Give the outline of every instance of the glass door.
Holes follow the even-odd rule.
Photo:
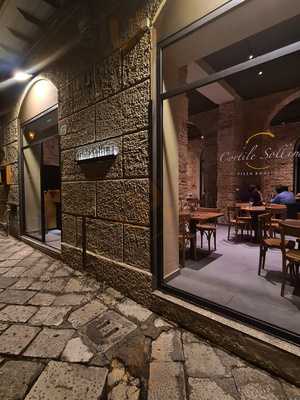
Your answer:
[[[43,210],[44,205],[42,186],[42,170],[41,165],[43,164],[42,143],[36,143],[38,144],[33,144],[23,149],[23,164],[24,206],[24,234],[42,241],[45,239],[44,227]]]

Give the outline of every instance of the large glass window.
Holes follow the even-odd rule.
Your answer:
[[[291,232],[286,225],[292,223],[300,228],[299,176],[300,100],[300,5],[298,1],[262,1],[250,0],[202,25],[201,21],[190,34],[176,35],[175,42],[169,39],[161,43],[160,103],[160,129],[162,160],[159,178],[162,188],[160,192],[162,208],[162,254],[158,255],[162,285],[166,288],[218,310],[254,323],[261,327],[299,341],[300,333],[300,296],[299,273],[300,258],[299,241],[295,231]],[[293,253],[297,261],[290,262]]]

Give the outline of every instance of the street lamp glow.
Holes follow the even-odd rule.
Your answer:
[[[14,74],[14,78],[16,81],[23,82],[29,80],[32,76],[32,75],[24,71],[16,71]]]

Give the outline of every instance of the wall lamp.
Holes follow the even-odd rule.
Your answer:
[[[24,71],[18,70],[20,71],[15,71],[14,76],[13,74],[13,78],[17,81],[22,82],[29,80],[31,77],[32,79],[32,74],[30,74]]]

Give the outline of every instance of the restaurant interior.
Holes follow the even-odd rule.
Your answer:
[[[242,69],[211,83],[165,97],[162,102],[164,149],[163,165],[164,205],[164,282],[172,288],[295,334],[300,335],[300,249],[300,52],[293,52],[270,60],[260,65]],[[279,9],[266,13],[264,2],[250,1],[248,5],[233,10],[164,49],[163,54],[163,89],[165,93],[205,78],[210,75],[294,43],[300,39],[300,5],[292,1]],[[234,20],[235,30],[223,33],[222,37],[215,34]],[[265,16],[264,20],[257,18],[257,6]]]

